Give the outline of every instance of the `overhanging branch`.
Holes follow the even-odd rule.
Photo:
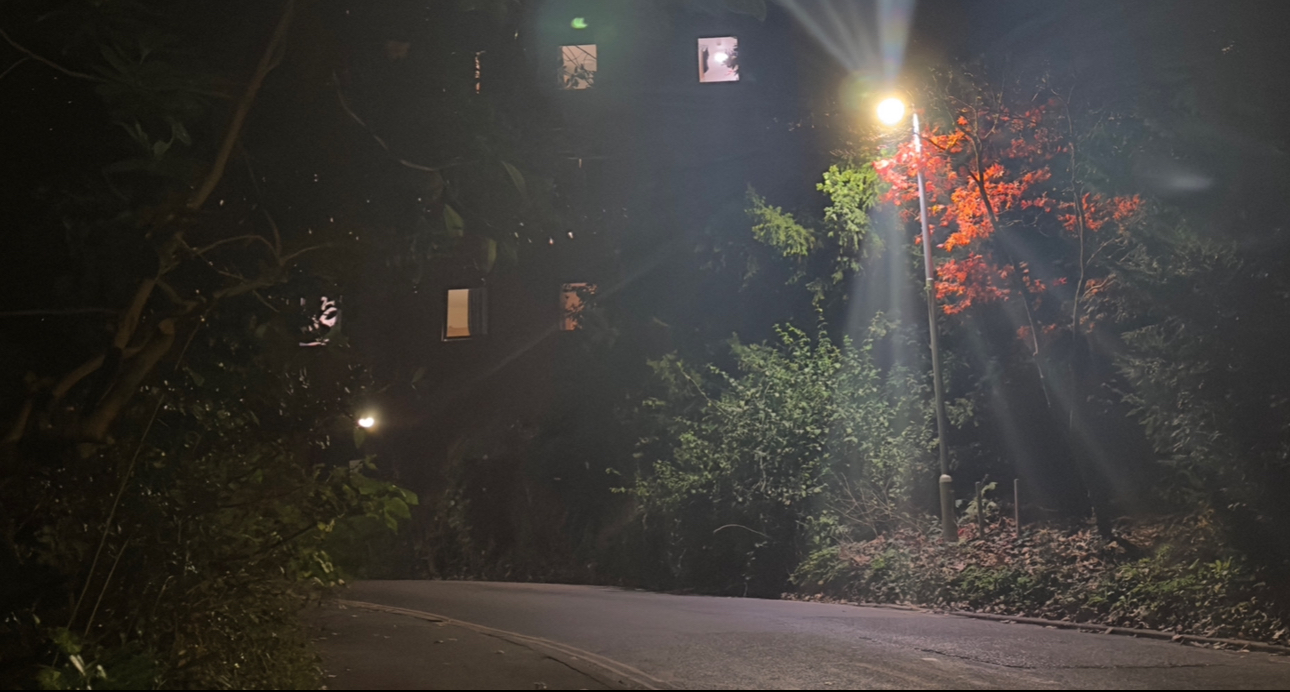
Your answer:
[[[0,312],[0,318],[42,317],[51,316],[62,316],[92,314],[117,314],[117,310],[109,308],[93,307],[83,308],[41,309],[20,310]]]
[[[447,168],[462,164],[461,158],[456,158],[446,163],[435,166],[428,166],[412,162],[398,156],[382,138],[373,132],[363,119],[355,113],[349,105],[340,87],[339,82],[333,73],[333,81],[336,85],[336,91],[341,108],[348,116],[369,133],[379,146],[393,157],[399,164],[411,169],[426,172],[436,173]]]
[[[294,16],[296,0],[286,0],[283,10],[271,39],[262,56],[252,78],[237,105],[226,131],[215,159],[205,179],[188,201],[187,208],[194,211],[202,207],[221,180],[232,152],[241,134],[244,124],[259,91],[268,75],[280,62],[288,31]]]
[[[63,74],[79,79],[95,82],[103,82],[107,80],[88,74],[68,69],[28,49],[15,41],[0,27],[0,37],[16,50],[24,54],[28,58],[41,63]],[[18,63],[8,68],[13,69]],[[4,72],[7,74],[9,70]]]

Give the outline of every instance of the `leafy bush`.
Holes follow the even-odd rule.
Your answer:
[[[3,450],[9,463],[0,477],[0,560],[6,576],[0,590],[0,668],[5,686],[28,686],[38,679],[45,687],[198,688],[315,687],[319,672],[296,618],[302,606],[341,579],[327,549],[328,535],[357,521],[370,521],[388,533],[408,517],[416,496],[375,477],[372,459],[354,451],[351,419],[338,414],[366,384],[343,348],[294,349],[295,334],[261,329],[238,310],[209,314],[210,331],[192,339],[184,360],[167,368],[171,373],[146,386],[124,415],[114,441],[92,446],[36,436]]]
[[[662,434],[644,445],[639,453],[655,461],[630,489],[667,540],[667,561],[680,583],[715,591],[771,595],[780,592],[789,573],[806,554],[842,534],[842,514],[870,532],[892,524],[907,511],[915,479],[931,477],[930,422],[927,387],[917,370],[898,364],[884,371],[875,364],[874,350],[883,338],[900,338],[879,319],[867,340],[858,346],[845,338],[839,347],[823,331],[813,338],[792,327],[780,327],[778,345],[731,345],[738,371],[732,374],[710,365],[705,376],[674,356],[653,363],[664,397],[647,401],[647,409],[659,416]]]
[[[1231,244],[1205,239],[1183,228],[1143,235],[1126,255],[1100,306],[1122,327],[1125,347],[1118,360],[1119,369],[1132,388],[1124,394],[1160,458],[1161,492],[1181,507],[1210,506],[1228,530],[1228,537],[1242,552],[1268,564],[1290,560],[1290,541],[1282,527],[1290,518],[1283,499],[1290,490],[1290,377],[1281,365],[1280,346],[1290,338],[1290,291],[1282,258],[1275,253],[1250,254]]]

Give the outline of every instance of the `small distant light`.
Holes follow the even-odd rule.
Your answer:
[[[366,416],[358,419],[357,424],[362,428],[367,429],[372,427],[375,425],[375,421],[374,417]]]
[[[890,126],[897,124],[903,119],[905,112],[905,105],[899,98],[889,98],[878,104],[877,113],[880,121],[884,124]]]
[[[587,20],[583,17],[574,17],[571,22],[571,28],[579,30],[586,29],[588,25]]]
[[[713,55],[714,61],[720,64],[725,64],[729,58],[728,54],[724,52],[718,52]]]

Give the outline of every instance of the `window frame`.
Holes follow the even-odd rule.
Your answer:
[[[728,84],[741,82],[742,76],[739,70],[738,61],[740,46],[739,36],[733,35],[707,36],[700,36],[695,38],[695,43],[698,78],[698,84]],[[731,52],[736,61],[736,65],[733,71],[734,79],[710,80],[705,79],[704,67],[702,53],[705,47],[703,42],[728,39],[732,42]]]
[[[590,91],[595,89],[599,76],[599,65],[600,59],[597,42],[570,44],[559,44],[559,59],[557,87],[560,91],[576,92],[581,91]],[[591,79],[581,79],[582,83],[579,87],[576,80],[578,68],[584,68],[585,60],[576,64],[572,72],[569,70],[568,49],[584,49],[590,47],[590,52],[585,51],[593,64],[592,69],[587,73]]]
[[[564,332],[574,332],[583,330],[582,317],[589,306],[591,296],[595,295],[597,288],[595,283],[587,281],[562,283],[557,297],[559,314],[557,325],[558,330]],[[579,303],[574,311],[570,311],[566,297],[571,294],[578,296]],[[579,289],[585,289],[587,298],[583,299],[578,293]]]
[[[467,287],[450,287],[445,289],[443,294],[445,311],[441,325],[441,340],[445,342],[464,341],[488,336],[488,321],[487,292],[486,287]],[[467,321],[467,334],[454,336],[448,334],[450,317],[452,308],[449,302],[454,291],[467,291],[466,315]]]

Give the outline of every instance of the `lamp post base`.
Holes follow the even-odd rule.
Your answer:
[[[939,484],[942,527],[942,539],[948,543],[957,543],[958,535],[954,507],[954,501],[951,476],[947,474],[940,475]]]

